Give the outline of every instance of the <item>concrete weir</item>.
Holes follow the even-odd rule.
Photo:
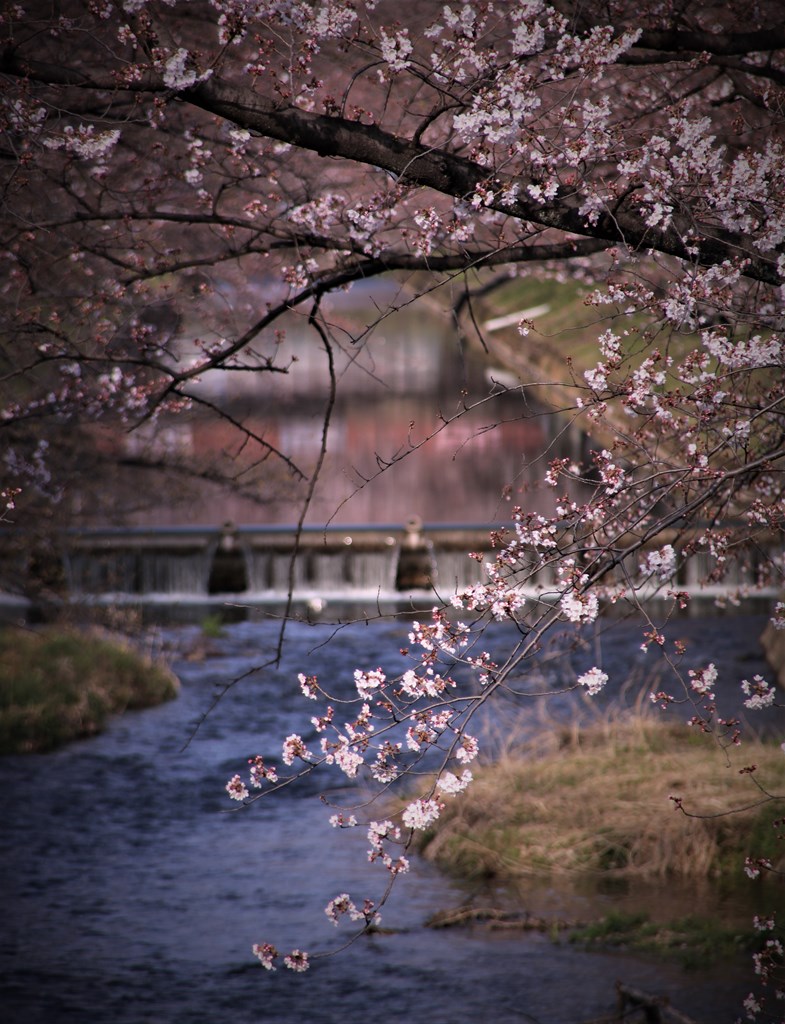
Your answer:
[[[298,614],[346,604],[363,614],[369,609],[426,608],[451,598],[458,589],[487,581],[485,565],[492,555],[491,534],[500,528],[493,524],[428,524],[413,515],[403,524],[312,527],[236,525],[230,522],[216,527],[100,528],[73,530],[60,535],[58,545],[62,570],[57,600],[95,605],[189,605],[296,606]],[[675,590],[690,595],[687,614],[696,614],[719,601],[723,606],[767,608],[782,596],[778,586],[761,582],[761,567],[752,556],[746,565],[733,565],[723,581],[714,581],[708,553],[694,554],[681,560],[675,578],[663,584],[654,579],[637,583],[633,596],[636,601],[672,601]],[[556,603],[562,594],[552,560],[537,550],[519,549],[517,564],[508,567],[507,585],[520,590],[527,600]],[[617,585],[617,600],[625,595],[645,553],[633,545],[628,560],[602,581]],[[781,537],[759,538],[756,559],[766,561],[783,557]],[[685,539],[664,533],[650,540],[650,548]],[[0,593],[0,617],[19,609],[2,603],[14,595]]]
[[[428,526],[413,515],[405,525],[305,528],[299,533],[291,526],[244,526],[228,523],[216,528],[102,529],[75,531],[68,535],[63,551],[64,571],[71,598],[123,595],[142,597],[185,594],[192,598],[225,595],[261,596],[288,593],[322,596],[377,593],[390,594],[442,590],[449,596],[457,588],[483,579],[482,564],[468,557],[468,551],[489,550],[492,526],[450,525]]]

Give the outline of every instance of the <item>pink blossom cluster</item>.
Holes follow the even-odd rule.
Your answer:
[[[752,710],[759,710],[774,705],[776,698],[776,691],[774,686],[766,681],[762,676],[756,674],[751,681],[745,680],[741,681],[741,687],[746,698],[744,702],[745,707]]]
[[[577,682],[586,688],[589,696],[594,696],[601,692],[605,686],[608,680],[608,674],[596,667],[594,667],[578,677]]]

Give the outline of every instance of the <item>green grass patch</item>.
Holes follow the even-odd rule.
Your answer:
[[[572,931],[569,941],[586,947],[615,948],[677,962],[686,969],[704,968],[708,965],[735,957],[739,952],[752,951],[762,944],[761,936],[753,930],[726,926],[716,921],[692,915],[668,922],[653,922],[646,912],[612,912],[594,923]]]
[[[153,662],[126,646],[97,635],[71,630],[30,630],[10,628],[0,631],[0,754],[48,751],[77,738],[93,735],[101,730],[110,715],[155,705],[175,697],[179,688],[177,680],[165,666]]]
[[[211,639],[217,639],[222,637],[225,633],[223,616],[219,613],[214,613],[204,617],[201,622],[201,631],[204,638]]]

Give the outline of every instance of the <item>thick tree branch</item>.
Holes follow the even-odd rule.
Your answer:
[[[291,107],[278,108],[252,92],[213,78],[184,93],[183,98],[207,111],[264,136],[282,141],[325,157],[337,157],[384,169],[400,180],[464,200],[470,199],[481,185],[500,191],[510,181],[503,175],[490,174],[486,168],[453,153],[416,144],[371,125],[325,116]],[[638,213],[624,209],[602,214],[591,224],[579,211],[579,197],[562,194],[545,206],[519,198],[506,206],[493,201],[489,206],[509,216],[548,228],[626,245],[633,249],[651,249],[709,266],[728,260],[746,259],[745,276],[776,285],[780,279],[773,263],[756,254],[748,239],[708,226],[694,252],[688,251],[688,244],[676,228],[661,230],[648,227]]]
[[[637,41],[635,48],[676,52],[682,54],[686,53],[703,52],[727,56],[761,52],[766,53],[785,48],[785,27],[781,24],[764,29],[728,34],[693,30],[681,30],[674,28],[666,30],[644,30]]]

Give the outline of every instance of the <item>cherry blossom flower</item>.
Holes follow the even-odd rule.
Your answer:
[[[410,39],[408,29],[402,29],[394,35],[389,35],[382,29],[380,33],[380,45],[382,56],[393,72],[402,72],[409,64],[409,58],[413,49]]]
[[[106,159],[117,144],[120,138],[120,129],[113,129],[97,132],[94,125],[81,125],[76,128],[68,124],[64,129],[61,137],[49,136],[43,140],[43,145],[50,149],[64,149],[80,158],[102,161]]]
[[[260,788],[265,780],[271,783],[277,782],[278,778],[276,769],[272,766],[265,764],[263,758],[257,755],[256,757],[249,759],[250,769],[250,781],[255,788]]]
[[[749,1020],[755,1021],[756,1017],[755,1015],[762,1012],[762,1007],[760,1002],[755,997],[753,993],[749,993],[743,1001],[743,1006]]]
[[[249,797],[249,792],[242,780],[239,774],[235,774],[226,785],[226,790],[231,799],[242,801]]]
[[[744,870],[748,877],[753,880],[757,879],[760,875],[762,870],[771,870],[772,865],[769,859],[765,858],[755,858],[747,856],[745,860]]]
[[[298,973],[302,973],[308,970],[310,966],[308,953],[299,949],[294,949],[289,954],[284,957],[284,965],[289,969]]]
[[[472,772],[465,768],[460,777],[451,772],[447,771],[443,772],[437,779],[437,784],[438,790],[441,795],[455,795],[466,789],[473,780]]]
[[[363,917],[347,893],[343,893],[329,901],[325,909],[325,913],[334,925],[338,926],[343,915],[348,915],[351,920],[357,920]]]
[[[770,706],[775,702],[776,696],[775,687],[767,682],[760,675],[756,674],[751,682],[744,679],[741,683],[741,688],[746,697],[744,704],[749,710],[760,710]]]
[[[301,737],[296,734],[291,734],[286,739],[283,745],[282,760],[286,765],[291,766],[297,757],[305,761],[310,761],[312,756],[307,749]]]
[[[351,815],[346,818],[340,813],[331,816],[329,820],[332,827],[339,828],[357,827],[358,822],[355,816]]]
[[[666,544],[661,549],[647,553],[646,557],[641,565],[641,572],[647,576],[656,576],[665,583],[674,575],[676,568],[676,553],[671,544]]]
[[[417,830],[424,830],[439,818],[442,806],[436,799],[418,799],[408,804],[402,815],[403,824],[409,828]]]
[[[383,671],[379,669],[367,672],[357,669],[354,673],[355,684],[359,695],[364,698],[371,696],[377,690],[384,685],[386,681],[386,677]]]
[[[355,778],[359,769],[364,763],[364,757],[351,747],[345,737],[339,737],[337,742],[331,742],[326,739],[322,739],[322,750],[325,754],[326,764],[334,763],[338,765],[348,778]]]
[[[254,944],[252,947],[252,952],[260,961],[263,967],[270,971],[276,970],[275,961],[279,955],[278,951],[274,945],[266,944]]]
[[[200,74],[196,68],[190,54],[186,49],[181,47],[167,58],[163,65],[163,81],[171,89],[180,90],[189,88],[198,82],[203,80],[211,74],[210,70]]]
[[[562,612],[569,621],[577,623],[589,623],[594,621],[597,617],[599,609],[599,604],[597,595],[593,593],[581,594],[575,591],[564,593],[560,601],[560,605]]]
[[[468,763],[475,759],[479,751],[479,744],[476,738],[464,732],[459,738],[455,752],[455,756],[457,760],[463,763]]]
[[[710,663],[706,668],[700,669],[690,669],[688,673],[691,687],[696,693],[702,697],[706,697],[710,700],[714,700],[713,688],[718,676],[718,672],[714,663]]]
[[[316,700],[319,690],[316,676],[308,676],[303,673],[299,673],[298,678],[303,695],[311,699]]]
[[[587,688],[588,696],[595,696],[603,689],[608,680],[608,675],[596,667],[594,667],[578,677],[577,682],[581,685]]]

